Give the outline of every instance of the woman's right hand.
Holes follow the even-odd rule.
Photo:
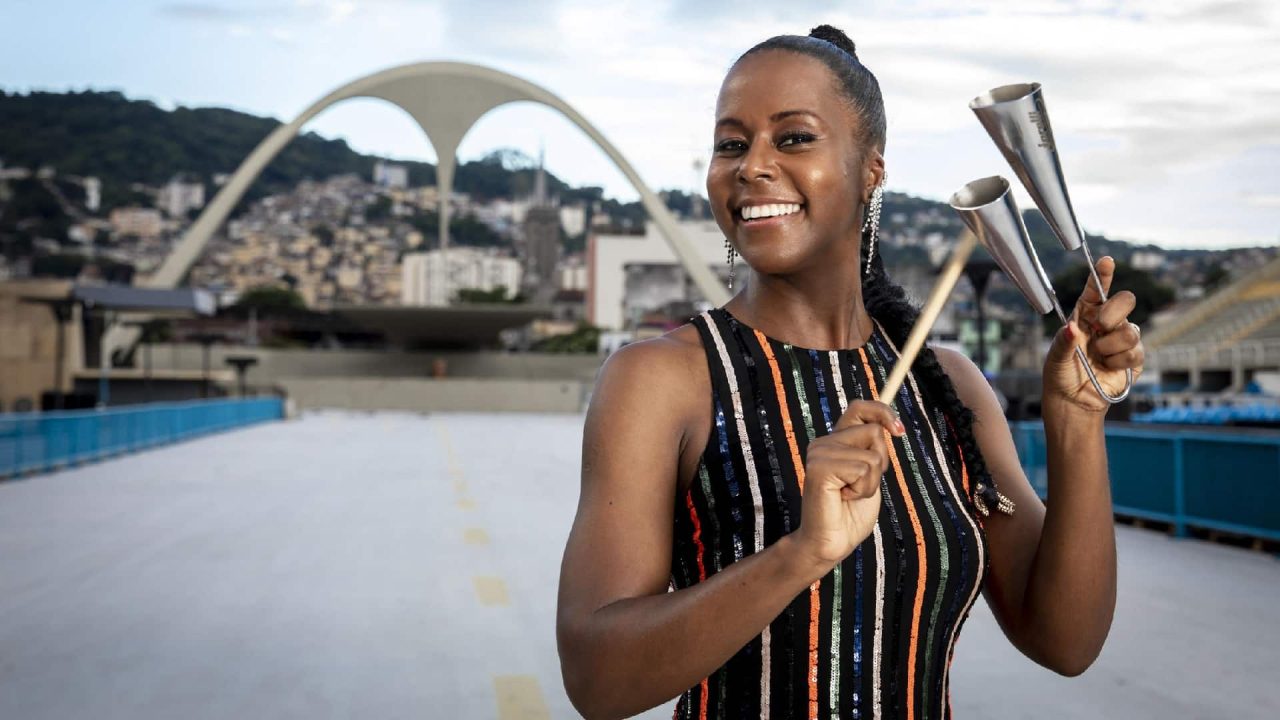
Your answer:
[[[887,467],[886,433],[897,436],[905,434],[905,430],[891,408],[883,403],[859,400],[850,403],[829,434],[813,439],[807,447],[800,527],[794,532],[797,549],[824,570],[832,568],[846,557],[872,533],[881,507],[880,483]]]

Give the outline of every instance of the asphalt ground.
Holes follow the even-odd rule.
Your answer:
[[[557,572],[578,495],[582,414],[324,413],[210,437],[47,475],[0,483],[0,718],[498,718],[502,720],[576,717],[561,684],[554,632]],[[1103,655],[1086,674],[1069,680],[1038,667],[1011,647],[981,601],[963,630],[951,671],[955,718],[1219,718],[1271,720],[1280,716],[1280,561],[1270,555],[1119,526],[1120,587],[1116,620]],[[642,717],[670,718],[670,703]]]

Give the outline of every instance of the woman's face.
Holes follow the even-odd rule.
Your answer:
[[[858,209],[879,179],[857,139],[862,136],[857,118],[837,89],[835,76],[820,60],[789,51],[769,50],[743,58],[727,75],[718,97],[713,153],[707,176],[707,193],[716,222],[751,267],[765,274],[787,274],[816,264],[841,260],[850,252],[856,266],[860,239]]]

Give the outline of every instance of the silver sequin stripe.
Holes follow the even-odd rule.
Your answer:
[[[976,518],[969,511],[966,503],[961,502],[956,505],[974,533],[977,554],[978,580],[974,583],[967,601],[955,618],[949,631],[945,657],[950,657],[958,634],[958,629],[975,602],[981,587],[981,574],[985,564],[983,544],[980,538],[981,531]],[[964,497],[963,488],[958,486],[945,461],[938,464],[951,492],[957,497]],[[933,439],[936,456],[940,458],[946,457],[939,441],[938,430],[927,413],[923,413]],[[922,395],[913,373],[909,372],[906,379],[919,407],[925,407]],[[949,694],[947,690],[950,681],[944,683],[944,689],[939,699],[939,717],[944,717]],[[897,353],[897,349],[887,335],[882,333],[890,347]],[[944,664],[943,673],[948,672]]]
[[[764,514],[763,501],[739,392],[739,384],[724,342],[711,312],[707,310],[701,314],[712,336],[730,386],[733,408],[754,508],[754,549],[757,553],[762,549],[764,534]],[[761,634],[761,720],[769,720],[770,714],[771,627],[767,624]]]

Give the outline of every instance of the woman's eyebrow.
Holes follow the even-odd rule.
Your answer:
[[[792,109],[776,112],[768,118],[772,122],[776,122],[791,116],[803,115],[811,117],[817,120],[822,120],[817,114],[811,111],[803,109]],[[718,120],[715,127],[718,129],[723,126],[730,125],[740,127],[745,127],[745,124],[739,119],[732,117],[728,117]]]

